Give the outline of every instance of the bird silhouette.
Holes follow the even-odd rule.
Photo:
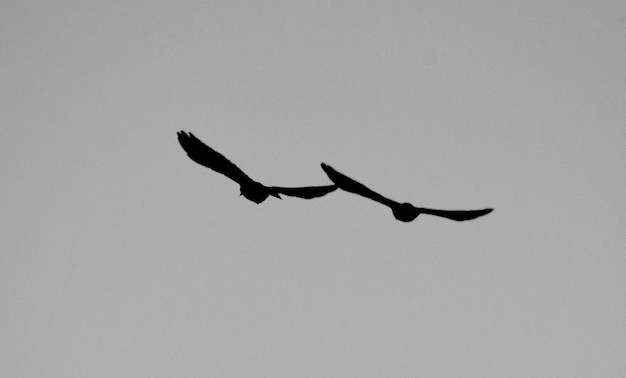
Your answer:
[[[197,163],[224,175],[240,185],[240,195],[253,202],[259,204],[270,196],[281,199],[280,194],[307,199],[310,199],[323,196],[337,189],[337,185],[298,187],[291,188],[272,186],[268,187],[252,179],[233,163],[221,154],[204,143],[191,133],[183,131],[177,132],[179,142],[182,147],[190,158]]]
[[[387,198],[373,191],[362,184],[352,179],[337,171],[329,165],[322,163],[321,166],[331,180],[340,188],[346,191],[360,195],[373,200],[389,207],[397,220],[404,222],[411,222],[421,214],[427,214],[441,217],[457,221],[462,221],[471,220],[487,214],[494,210],[490,208],[478,210],[441,210],[416,207],[409,203],[400,203]]]

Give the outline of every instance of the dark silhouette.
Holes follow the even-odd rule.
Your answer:
[[[268,187],[252,179],[248,176],[238,167],[221,154],[205,144],[191,133],[187,133],[183,131],[177,132],[179,143],[191,159],[197,163],[224,175],[236,182],[240,185],[240,194],[249,200],[258,204],[262,203],[269,195],[281,199],[280,194],[302,198],[306,199],[310,199],[323,196],[335,190],[338,185],[299,187],[291,188],[272,186]]]
[[[392,211],[395,218],[400,221],[409,222],[415,219],[419,214],[428,214],[446,218],[457,221],[464,221],[474,219],[489,213],[494,210],[490,208],[478,210],[441,210],[415,207],[409,203],[400,203],[387,198],[373,191],[362,184],[340,173],[322,162],[321,166],[328,176],[339,188],[371,199],[389,207]]]

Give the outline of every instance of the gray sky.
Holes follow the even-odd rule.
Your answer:
[[[0,376],[17,377],[622,377],[626,368],[626,274],[625,202],[626,5],[619,1],[421,1],[391,2],[134,1],[79,2],[5,1],[0,5],[0,159],[2,215],[0,221]],[[326,184],[328,179],[318,165],[323,161],[396,200],[447,209],[495,207],[494,214],[463,224],[424,215],[408,225],[395,220],[386,207],[342,191],[318,200],[270,199],[258,206],[239,197],[237,184],[190,161],[175,140],[179,129],[191,131],[263,183],[288,186]]]

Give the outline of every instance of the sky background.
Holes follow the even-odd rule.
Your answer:
[[[0,194],[0,377],[623,377],[626,370],[626,176],[623,165],[626,160],[626,4],[620,1],[185,1],[8,1],[0,4]],[[330,182],[318,165],[323,161],[395,200],[445,209],[496,208],[492,215],[461,223],[424,215],[408,225],[395,220],[388,208],[341,190],[317,200],[271,199],[258,206],[240,197],[237,184],[190,161],[175,139],[180,129],[190,131],[235,162],[253,178],[270,185],[323,185]]]

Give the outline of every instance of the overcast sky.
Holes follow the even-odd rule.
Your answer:
[[[626,176],[623,165],[626,160],[626,5],[621,1],[89,1],[3,1],[0,7],[0,192],[0,377],[622,377],[626,369]],[[236,183],[192,162],[176,142],[176,130],[188,130],[235,162],[253,178],[270,185],[324,185],[330,182],[318,165],[323,161],[395,200],[444,209],[496,208],[492,214],[467,223],[423,216],[410,223],[397,222],[386,207],[340,190],[318,200],[269,199],[259,206],[242,198]]]

